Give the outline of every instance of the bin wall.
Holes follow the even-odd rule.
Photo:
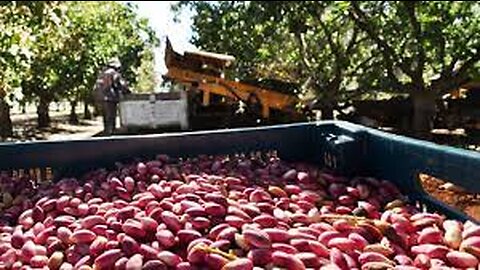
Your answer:
[[[114,162],[142,158],[152,157],[160,153],[175,156],[192,156],[200,154],[227,154],[263,150],[277,150],[283,159],[313,162],[317,165],[348,176],[358,175],[375,177],[393,182],[413,201],[419,201],[431,209],[441,211],[450,216],[466,220],[466,216],[431,198],[422,189],[418,182],[418,173],[425,173],[443,179],[461,186],[472,192],[480,192],[480,153],[444,146],[391,134],[345,122],[335,121],[293,124],[268,127],[196,132],[135,136],[123,136],[104,138],[94,138],[87,140],[21,143],[8,143],[0,144],[0,170],[12,170],[38,168],[52,168],[57,178],[65,175],[75,176],[89,169],[114,166]]]

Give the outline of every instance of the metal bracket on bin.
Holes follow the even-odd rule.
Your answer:
[[[360,139],[353,136],[344,135],[326,134],[325,138],[324,136],[325,142],[323,152],[323,163],[326,168],[330,169],[335,172],[339,172],[342,174],[350,175],[356,173],[361,167],[359,163],[363,160],[362,155]]]

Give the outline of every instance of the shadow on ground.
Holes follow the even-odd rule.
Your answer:
[[[42,128],[38,128],[36,119],[30,119],[14,123],[13,132],[13,137],[4,140],[9,142],[13,141],[20,142],[30,141],[49,140],[53,138],[60,139],[64,138],[67,139],[74,139],[77,137],[91,137],[91,134],[94,134],[101,130],[101,124],[98,119],[90,120],[84,120],[80,114],[78,123],[74,124],[70,124],[68,120],[68,116],[57,116],[51,118],[51,123],[49,127]]]

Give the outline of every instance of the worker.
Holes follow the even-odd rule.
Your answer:
[[[97,79],[94,91],[95,91],[95,96],[97,107],[101,112],[103,119],[104,130],[103,133],[108,136],[114,134],[116,126],[117,107],[122,94],[131,93],[127,85],[120,72],[121,64],[118,58],[114,58],[109,61],[107,65],[100,73]]]

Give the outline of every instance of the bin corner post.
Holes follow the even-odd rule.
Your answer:
[[[339,172],[348,177],[351,177],[364,174],[364,163],[366,159],[365,144],[366,143],[365,138],[366,138],[363,132],[358,132],[350,134],[344,134],[331,138],[328,144],[330,147],[330,149],[334,149],[333,153],[335,154],[336,162],[334,165]]]
[[[326,124],[324,125],[314,126],[312,132],[312,140],[314,147],[314,161],[324,168],[334,173],[338,173],[347,177],[351,177],[357,175],[362,175],[364,171],[365,153],[365,137],[364,132],[361,131],[351,132],[345,129],[341,125],[333,124]]]

